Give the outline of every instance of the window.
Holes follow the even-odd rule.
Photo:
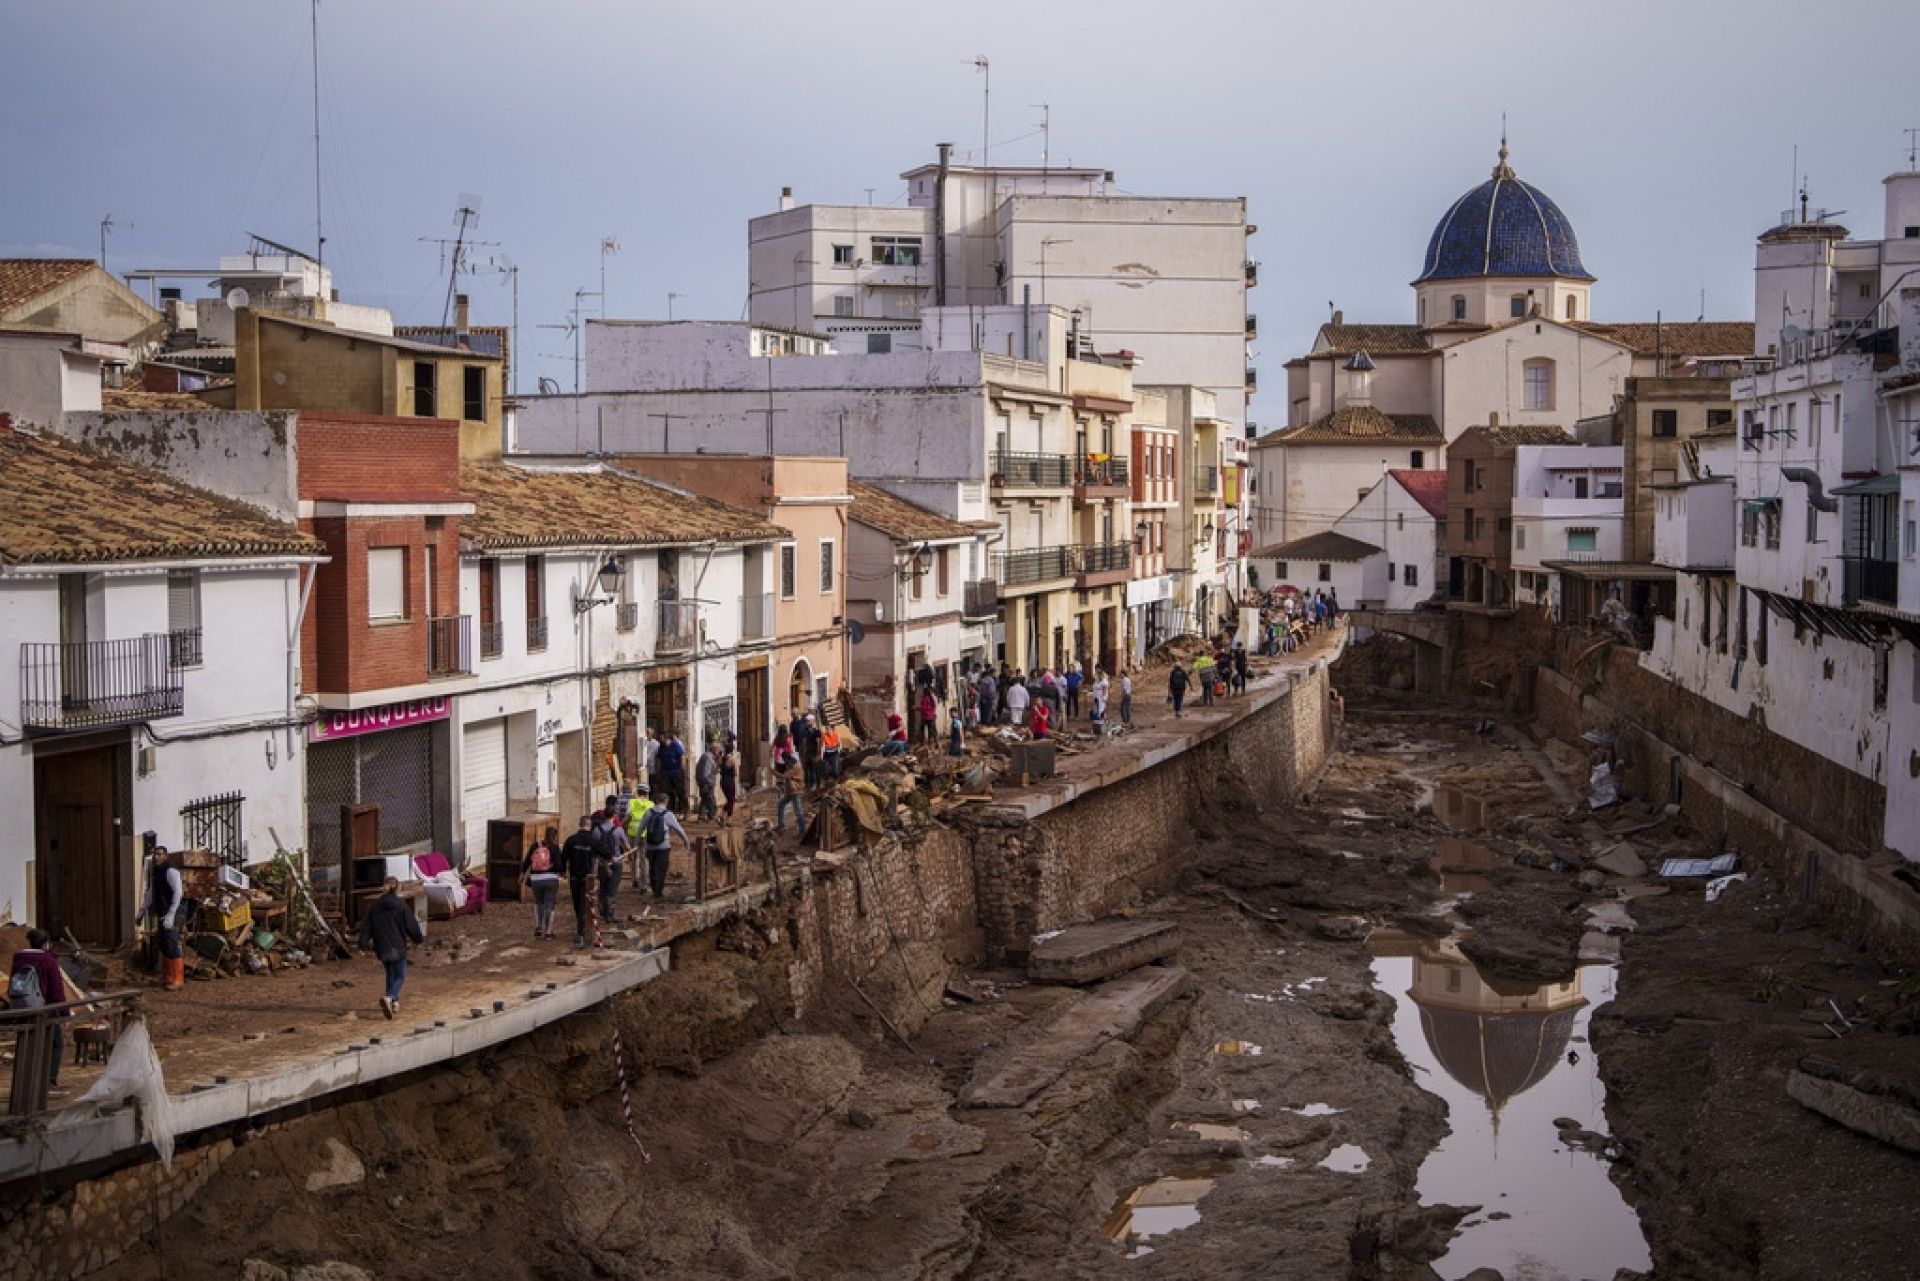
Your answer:
[[[1420,470],[1424,468],[1424,450],[1411,450],[1409,456],[1409,468],[1415,470]]]
[[[1288,561],[1277,561],[1275,565],[1275,574],[1277,580],[1285,580],[1289,575]]]
[[[921,252],[922,242],[920,237],[891,237],[873,236],[871,240],[871,262],[876,266],[918,267],[921,263]]]
[[[1809,399],[1808,426],[1809,442],[1817,442],[1820,433],[1823,405],[1821,397],[1815,396]]]
[[[1706,426],[1710,429],[1727,425],[1733,421],[1733,411],[1729,409],[1707,409],[1706,414]]]
[[[892,350],[891,341],[892,337],[891,333],[868,333],[867,338],[867,354],[889,354]]]
[[[1405,513],[1396,513],[1396,528],[1403,531],[1405,528]]]
[[[1589,480],[1586,476],[1573,477],[1572,483],[1574,491],[1573,497],[1578,500],[1583,500],[1589,498]]]
[[[1515,294],[1510,297],[1510,316],[1516,318],[1525,317],[1528,311],[1528,297],[1524,294]]]
[[[951,548],[941,547],[935,551],[936,594],[943,597],[949,594]]]
[[[1577,300],[1575,296],[1569,295],[1565,301],[1565,320],[1572,321],[1577,319]]]
[[[1507,516],[1501,516],[1496,518],[1496,533],[1502,536],[1509,535],[1512,531],[1512,525],[1511,518]]]
[[[1388,571],[1387,576],[1389,583],[1396,577],[1396,566],[1394,562],[1389,562],[1387,567]]]
[[[1477,523],[1474,509],[1466,509],[1463,514],[1463,531],[1467,540],[1471,541],[1477,537]]]
[[[1739,590],[1738,605],[1739,612],[1737,621],[1735,647],[1735,657],[1737,661],[1744,661],[1748,655],[1748,589],[1742,586]]]
[[[1596,528],[1569,528],[1566,532],[1567,552],[1593,552],[1597,550],[1597,532]]]
[[[1671,438],[1677,436],[1678,411],[1674,409],[1656,409],[1651,412],[1651,435],[1656,438]]]
[[[793,599],[796,594],[796,569],[797,555],[796,544],[786,543],[780,547],[780,594],[783,599]]]
[[[820,539],[820,565],[819,588],[822,593],[832,593],[835,589],[835,545],[833,539]]]
[[[1317,575],[1319,582],[1330,582],[1332,578],[1331,567],[1331,563],[1319,563]]]
[[[1761,416],[1754,409],[1742,409],[1741,414],[1742,427],[1741,431],[1743,442],[1750,448],[1757,448],[1763,430]]]
[[[417,417],[436,417],[435,364],[429,361],[418,361],[413,363],[413,414]]]
[[[1741,527],[1741,542],[1743,546],[1755,548],[1758,544],[1759,516],[1757,506],[1748,503],[1743,509]]]
[[[485,419],[485,369],[478,366],[463,366],[463,419],[470,421],[480,421]]]
[[[1456,321],[1465,321],[1467,317],[1467,300],[1464,295],[1454,295],[1451,300],[1452,312],[1452,319]]]
[[[851,266],[854,262],[854,246],[850,244],[833,244],[832,249],[832,264],[838,266]]]
[[[528,555],[524,561],[525,582],[524,586],[527,626],[527,650],[531,652],[545,649],[548,641],[546,610],[544,595],[545,557],[540,555]]]
[[[1554,361],[1544,358],[1533,358],[1524,362],[1523,371],[1525,408],[1532,411],[1551,410],[1555,407]]]
[[[1526,534],[1527,530],[1526,526],[1522,525],[1514,528],[1514,545],[1517,551],[1526,549]]]
[[[1806,529],[1805,539],[1808,544],[1818,543],[1819,537],[1818,510],[1809,499],[1806,509]]]
[[[1917,547],[1920,547],[1920,527],[1916,521],[1914,500],[1906,500],[1904,504],[1902,544],[1904,558],[1910,559],[1915,558]]]
[[[1413,564],[1409,563],[1402,566],[1403,584],[1407,586],[1418,586],[1418,576],[1417,567]]]
[[[923,600],[926,576],[926,571],[921,568],[917,562],[917,553],[910,547],[908,551],[909,563],[909,596],[912,601]]]
[[[833,297],[833,314],[837,317],[852,317],[856,314],[853,296],[845,294],[840,294]]]
[[[1598,480],[1598,497],[1604,499],[1623,497],[1622,481],[1602,478]]]
[[[1790,443],[1796,439],[1798,402],[1788,402],[1786,406],[1786,438]]]
[[[372,548],[367,555],[368,595],[369,619],[375,621],[402,619],[406,617],[406,548]]]
[[[187,849],[205,850],[215,854],[223,865],[238,868],[245,862],[243,811],[244,796],[238,791],[191,801],[180,810],[182,846]]]
[[[198,666],[202,660],[202,640],[199,573],[194,570],[174,570],[167,574],[170,660],[176,666]]]
[[[1762,517],[1762,522],[1766,548],[1772,550],[1779,550],[1781,534],[1780,507],[1776,502],[1767,506]]]
[[[1472,486],[1472,461],[1462,458],[1459,463],[1460,488],[1462,492],[1471,492]]]

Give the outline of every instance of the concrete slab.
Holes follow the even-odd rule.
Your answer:
[[[1027,968],[1029,978],[1037,982],[1083,985],[1107,979],[1172,954],[1179,946],[1178,930],[1173,922],[1115,919],[1069,927],[1031,949]]]
[[[1187,990],[1192,979],[1186,970],[1176,967],[1148,967],[1108,982],[1078,998],[1033,1039],[987,1058],[960,1097],[960,1106],[967,1108],[1018,1108],[1059,1079],[1073,1063],[1113,1039],[1130,1039],[1144,1021]]]

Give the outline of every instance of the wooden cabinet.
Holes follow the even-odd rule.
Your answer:
[[[527,851],[548,827],[558,828],[559,815],[550,813],[526,812],[488,821],[486,866],[489,902],[518,901],[521,897],[520,871]]]

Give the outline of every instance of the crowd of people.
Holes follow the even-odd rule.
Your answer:
[[[1337,592],[1318,588],[1311,596],[1290,590],[1273,592],[1261,608],[1260,653],[1269,657],[1289,653],[1306,644],[1318,630],[1337,625],[1341,611]]]

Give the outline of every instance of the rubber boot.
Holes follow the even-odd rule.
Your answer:
[[[184,957],[170,957],[165,959],[166,986],[168,990],[178,990],[184,988]]]

